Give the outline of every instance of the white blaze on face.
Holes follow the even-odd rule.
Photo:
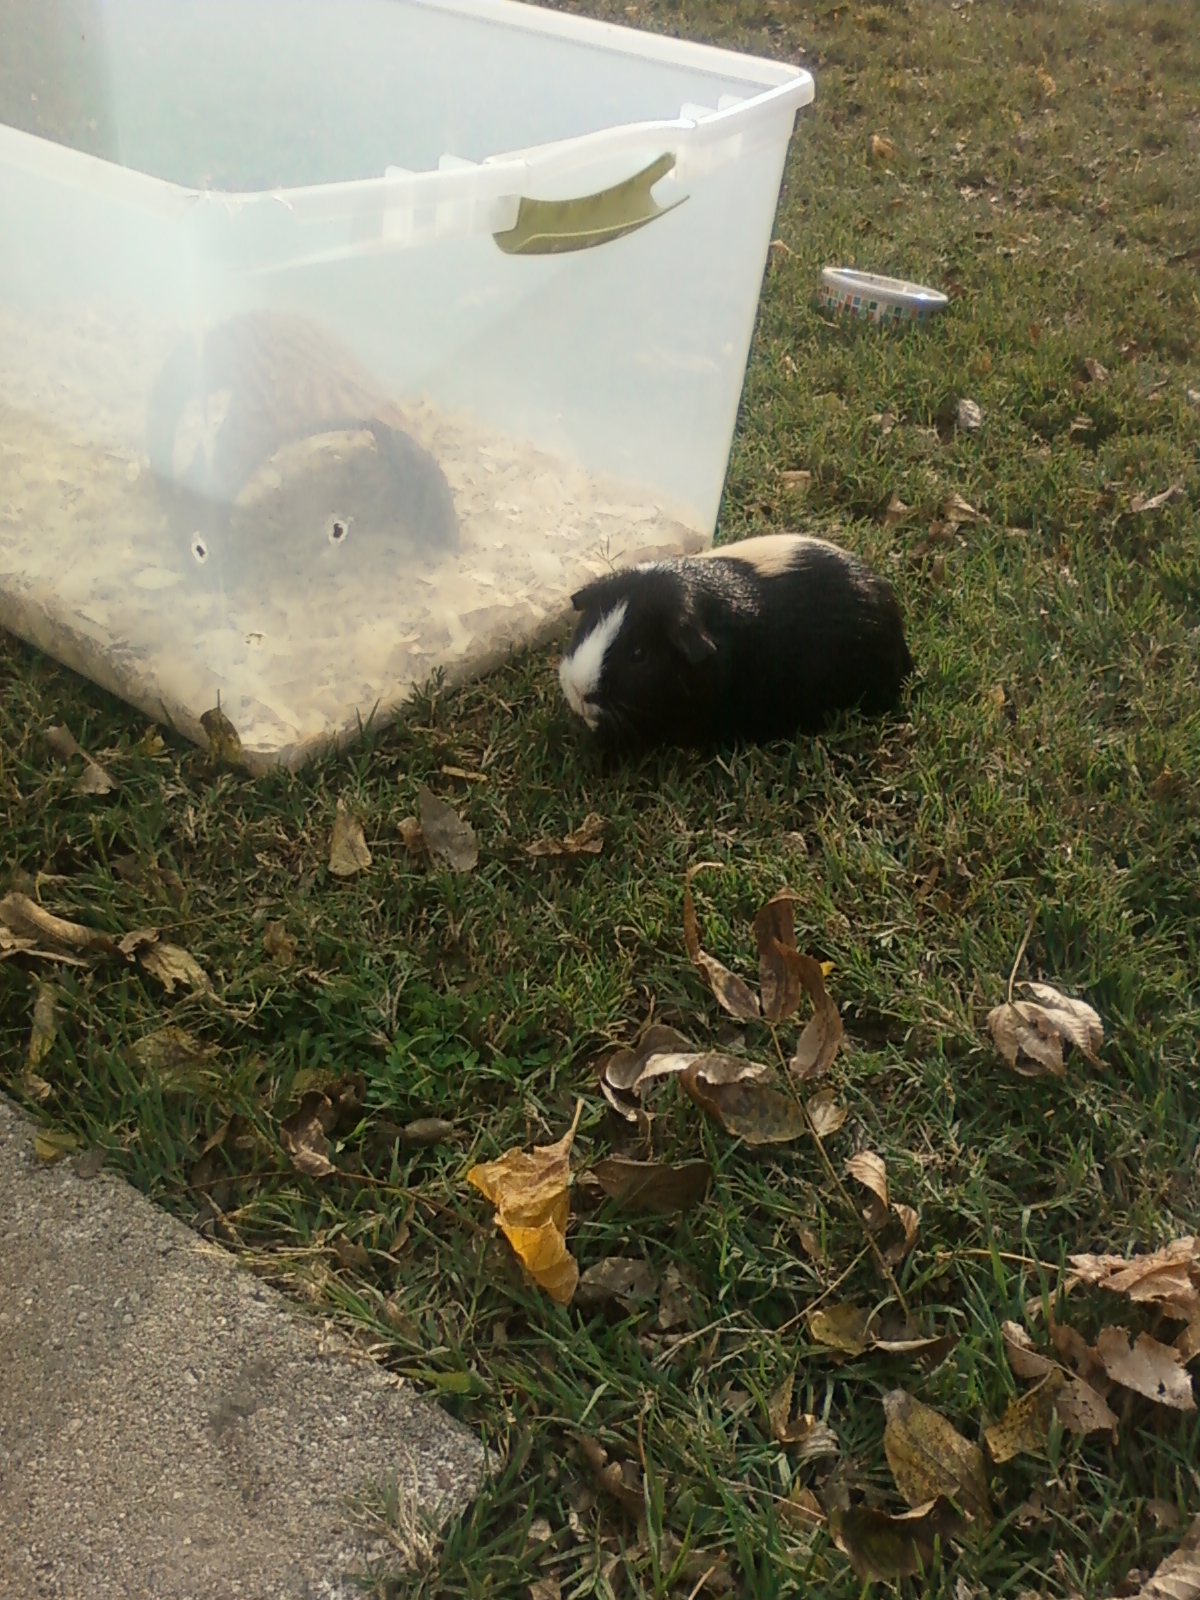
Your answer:
[[[597,707],[591,703],[599,687],[605,658],[624,621],[628,602],[622,601],[611,611],[602,616],[598,623],[581,639],[561,661],[559,673],[561,687],[572,710],[585,721],[594,730],[599,720]]]

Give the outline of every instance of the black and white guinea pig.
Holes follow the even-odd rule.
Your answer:
[[[747,540],[703,554],[648,563],[604,577],[571,597],[580,620],[560,667],[560,684],[571,707],[607,744],[703,746],[770,739],[819,730],[835,712],[856,708],[877,715],[893,708],[912,668],[899,604],[892,587],[857,558],[829,543],[802,535],[780,534]]]

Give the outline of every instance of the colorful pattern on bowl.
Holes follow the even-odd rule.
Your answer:
[[[831,310],[848,313],[878,323],[925,323],[947,304],[946,298],[935,290],[922,290],[920,299],[910,292],[905,293],[899,280],[880,280],[855,283],[845,281],[843,274],[835,269],[827,269],[822,274],[821,303]],[[889,291],[888,282],[896,282],[896,292]]]

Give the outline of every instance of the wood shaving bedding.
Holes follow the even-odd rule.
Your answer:
[[[649,493],[629,484],[591,476],[579,466],[427,401],[399,408],[405,429],[438,460],[454,494],[461,548],[440,558],[356,545],[298,568],[282,551],[257,548],[236,589],[224,594],[211,573],[199,571],[168,524],[157,486],[138,450],[147,377],[169,344],[169,331],[144,344],[121,381],[90,355],[85,329],[62,327],[59,337],[84,352],[82,381],[65,381],[20,340],[9,318],[0,332],[0,624],[203,745],[200,715],[220,701],[253,765],[297,765],[330,741],[356,735],[360,722],[389,716],[440,667],[450,682],[485,672],[516,648],[546,639],[565,620],[573,590],[618,565],[698,549],[708,541]],[[323,459],[366,445],[352,441],[314,449],[300,464],[277,457],[239,502],[251,524],[256,505],[278,487],[279,473],[303,469],[319,489]]]

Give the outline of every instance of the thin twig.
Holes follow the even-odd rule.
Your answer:
[[[688,1600],[696,1600],[705,1586],[708,1580],[717,1570],[717,1564],[714,1563],[704,1572],[696,1582],[687,1599]]]
[[[846,1207],[854,1216],[862,1228],[868,1245],[875,1257],[877,1265],[889,1283],[907,1323],[909,1312],[906,1301],[893,1272],[868,1227],[834,1167],[809,1111],[805,1096],[797,1093],[808,1128],[829,1178],[837,1190]],[[776,1024],[769,1023],[771,1034],[781,1066],[787,1073],[787,1064],[779,1039]]]
[[[1059,1273],[1061,1263],[1053,1263],[1014,1252],[994,1251],[982,1248],[956,1248],[935,1252],[935,1261],[939,1264],[951,1261],[959,1257],[988,1260],[996,1259],[1013,1264],[1037,1267],[1049,1273]]]
[[[1013,1002],[1013,991],[1015,976],[1024,953],[1036,919],[1036,905],[1031,912],[1010,973],[1007,989],[1007,1003],[1011,1006]]]

